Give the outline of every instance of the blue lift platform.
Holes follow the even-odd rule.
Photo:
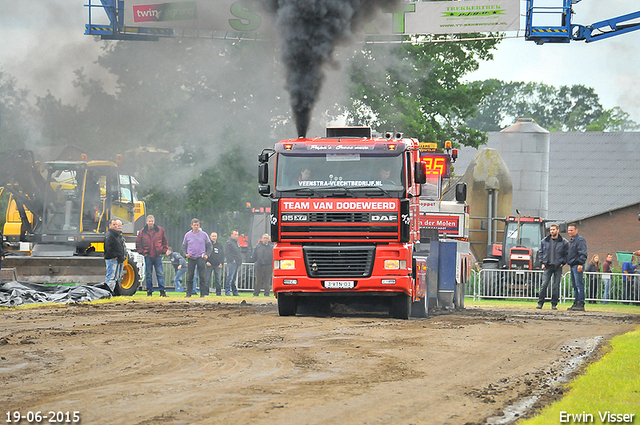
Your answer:
[[[640,11],[635,12],[601,21],[590,25],[581,25],[572,23],[573,5],[583,0],[526,0],[526,20],[525,39],[540,45],[546,43],[568,43],[573,40],[591,42],[631,32],[640,29],[640,22],[631,22],[640,19]]]

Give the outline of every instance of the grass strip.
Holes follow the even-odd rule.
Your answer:
[[[552,404],[543,410],[539,416],[518,423],[522,425],[542,425],[562,423],[591,423],[598,424],[621,423],[640,423],[640,363],[639,359],[640,347],[640,326],[634,331],[614,337],[611,341],[609,347],[610,351],[599,361],[588,366],[583,374],[568,384],[569,390],[562,399]]]

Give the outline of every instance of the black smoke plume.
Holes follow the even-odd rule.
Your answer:
[[[262,0],[265,8],[276,15],[276,23],[283,42],[282,58],[286,67],[286,87],[290,94],[290,101],[298,135],[305,137],[310,123],[311,114],[321,88],[324,76],[323,65],[331,61],[336,45],[350,41],[361,25],[369,21],[380,10],[391,11],[400,4],[402,0]]]

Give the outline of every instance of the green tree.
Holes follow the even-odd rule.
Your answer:
[[[28,90],[24,89],[18,87],[16,79],[0,69],[0,151],[23,148],[31,133],[29,124],[31,115],[33,111],[28,102]]]
[[[533,118],[540,126],[552,131],[584,131],[588,129],[606,131],[622,131],[637,128],[637,124],[630,120],[628,115],[618,107],[608,111],[604,110],[594,89],[580,85],[555,87],[541,83],[506,82],[491,79],[473,83],[478,86],[487,89],[490,93],[478,106],[478,115],[465,121],[468,126],[485,131],[498,131],[505,127],[513,124],[521,117]]]
[[[476,106],[491,92],[491,87],[461,82],[463,77],[478,68],[478,60],[488,60],[492,58],[491,51],[499,41],[489,39],[454,43],[410,43],[391,46],[374,44],[366,45],[351,62],[352,83],[350,91],[353,102],[345,110],[351,124],[367,124],[379,131],[400,130],[422,141],[443,143],[447,139],[463,145],[477,146],[486,142],[486,136],[483,132],[466,125],[465,121],[477,112]]]
[[[618,132],[625,131],[635,131],[640,130],[640,125],[632,120],[630,118],[630,114],[624,111],[619,107],[615,107],[605,111],[595,120],[591,122],[589,126],[587,126],[586,131],[614,131]]]

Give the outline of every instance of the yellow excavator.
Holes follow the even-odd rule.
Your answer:
[[[133,176],[121,173],[115,161],[90,161],[83,157],[76,161],[60,161],[36,162],[30,150],[16,150],[0,154],[0,195],[4,191],[10,193],[3,232],[8,252],[2,266],[15,269],[19,280],[38,283],[104,283],[105,265],[103,258],[104,240],[110,218],[117,218],[123,222],[123,234],[128,246],[134,246],[137,233],[145,224],[145,203],[137,198],[136,187],[138,183]],[[144,259],[135,252],[129,252],[125,261],[124,273],[115,290],[117,295],[133,295],[137,289],[144,274]]]

